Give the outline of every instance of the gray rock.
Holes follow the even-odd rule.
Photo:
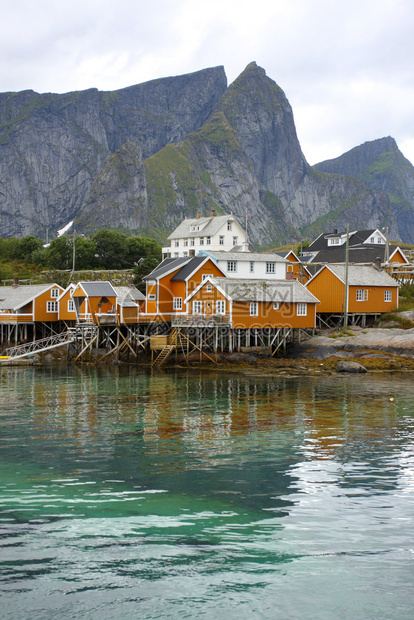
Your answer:
[[[366,373],[367,369],[361,365],[355,362],[349,361],[340,361],[337,366],[337,372],[356,373]]]

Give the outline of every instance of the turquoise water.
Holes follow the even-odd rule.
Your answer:
[[[135,369],[55,368],[1,368],[0,379],[0,617],[10,619],[248,618],[315,619],[412,619],[414,614],[414,380],[409,376],[377,375],[342,377],[261,378],[216,373],[176,372],[151,375]]]

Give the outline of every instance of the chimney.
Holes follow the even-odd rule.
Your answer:
[[[216,216],[216,211],[213,209],[211,209],[210,216],[212,217]]]
[[[191,257],[195,256],[195,251],[194,249],[190,249],[189,252],[189,256],[193,256]]]
[[[15,287],[18,287],[19,285],[19,279],[18,277],[14,277],[13,281],[13,285],[11,286]]]
[[[196,215],[196,219],[200,219],[201,216],[200,211],[197,211]]]
[[[333,233],[333,234],[337,234],[338,232],[337,228],[334,228]]]

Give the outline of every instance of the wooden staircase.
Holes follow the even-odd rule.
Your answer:
[[[175,327],[168,336],[167,341],[154,361],[152,362],[151,367],[155,368],[159,368],[166,362],[170,355],[177,347],[177,330]]]

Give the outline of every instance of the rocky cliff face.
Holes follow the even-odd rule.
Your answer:
[[[375,175],[375,183],[368,174],[375,158],[365,152],[341,172],[328,162],[313,169],[307,164],[297,137],[291,108],[283,91],[256,63],[251,63],[228,89],[223,67],[204,70],[190,75],[159,80],[109,93],[93,90],[63,95],[39,95],[30,91],[0,94],[0,229],[3,236],[45,233],[47,226],[51,232],[75,218],[77,231],[89,233],[102,227],[123,228],[154,237],[163,242],[171,231],[184,217],[194,216],[197,210],[206,213],[213,207],[218,213],[233,212],[243,223],[247,214],[250,240],[259,248],[313,236],[333,227],[344,228],[348,221],[353,229],[389,225],[393,238],[398,238],[404,208],[395,215],[396,204],[390,201],[389,169],[382,181]],[[403,176],[394,176],[394,183],[399,186],[403,178],[407,188],[406,204],[414,204],[406,170]],[[366,174],[357,174],[362,166]]]
[[[400,152],[394,139],[390,137],[367,142],[349,151],[336,159],[324,161],[314,167],[319,170],[342,175],[349,175],[361,180],[367,186],[386,193],[389,197],[392,209],[395,215],[397,232],[402,240],[410,243],[414,242],[414,167]]]
[[[86,199],[90,202],[89,194],[94,184],[97,192],[98,176],[108,159],[125,143],[138,142],[145,158],[160,150],[166,143],[182,140],[207,119],[228,85],[223,67],[217,67],[192,74],[158,80],[112,92],[100,92],[95,89],[61,95],[49,94],[42,95],[29,91],[18,93],[5,93],[0,96],[0,231],[3,236],[34,234],[44,235],[46,227],[55,230],[74,218]],[[116,210],[107,222],[98,210],[95,220],[98,226],[119,225],[122,211]]]

